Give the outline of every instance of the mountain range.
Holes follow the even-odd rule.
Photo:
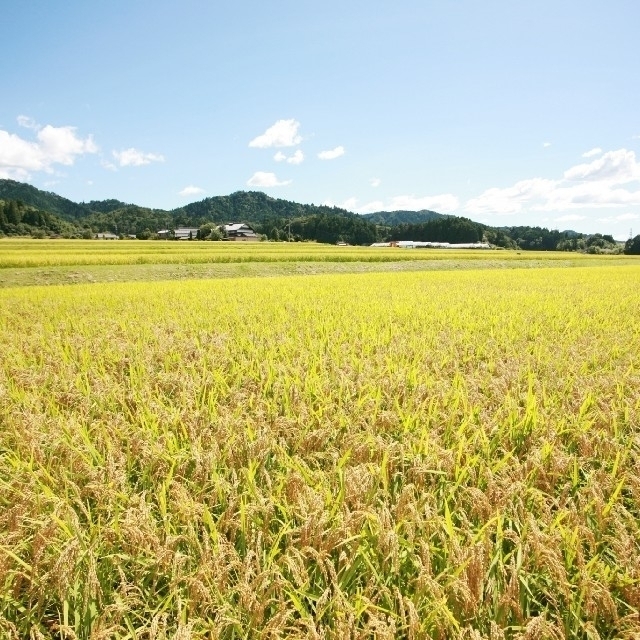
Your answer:
[[[383,211],[359,215],[338,207],[299,203],[271,197],[262,192],[239,191],[226,196],[211,197],[170,210],[148,208],[114,199],[76,203],[55,193],[41,190],[26,183],[3,179],[0,183],[0,235],[15,235],[92,237],[101,231],[144,238],[152,237],[158,230],[188,227],[203,229],[204,238],[215,225],[232,222],[250,223],[257,232],[273,240],[288,238],[326,242],[344,241],[353,244],[369,244],[376,241],[409,239],[444,242],[477,242],[483,240],[500,247],[521,249],[618,251],[620,247],[610,236],[580,234],[573,231],[560,231],[537,227],[492,227],[461,217],[430,211]]]

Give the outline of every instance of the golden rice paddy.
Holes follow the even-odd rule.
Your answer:
[[[599,262],[597,267],[429,271],[4,288],[0,294],[0,634],[1,638],[442,638],[639,638],[640,634],[640,263]],[[69,253],[42,255],[39,264],[69,264]],[[4,251],[0,260],[6,266],[22,259]],[[319,256],[342,248],[316,248]]]

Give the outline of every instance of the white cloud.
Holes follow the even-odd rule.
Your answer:
[[[376,201],[371,201],[354,209],[354,211],[361,214],[366,213],[372,213],[384,210],[384,205],[383,201],[378,200]]]
[[[571,186],[562,186],[554,190],[545,202],[533,203],[532,209],[551,211],[559,211],[580,208],[608,208],[612,207],[640,205],[640,191],[631,191],[621,188],[614,188],[611,184],[604,182],[584,182]]]
[[[466,202],[465,211],[472,214],[512,214],[525,210],[559,212],[575,209],[600,208],[640,205],[640,189],[631,190],[623,187],[629,183],[640,182],[640,164],[636,159],[635,153],[625,148],[605,153],[592,161],[570,167],[559,180],[536,178],[520,181],[508,188],[491,188]]]
[[[375,188],[379,186],[380,186],[381,182],[380,178],[376,178],[374,177],[369,180],[370,185]]]
[[[326,200],[322,202],[322,205],[330,207],[336,207],[348,210],[359,214],[376,212],[384,209],[384,202],[379,200],[377,201],[372,201],[362,205],[358,205],[358,199],[354,197],[351,197],[341,202],[335,202],[331,200]]]
[[[35,141],[26,140],[14,134],[0,129],[0,176],[5,177],[23,179],[28,179],[31,171],[43,171],[51,173],[55,164],[72,165],[77,157],[86,154],[96,153],[98,149],[91,135],[84,139],[77,136],[75,127],[68,126],[60,127],[54,127],[50,125],[40,128],[29,118],[21,115],[17,120],[27,127],[37,131]]]
[[[298,149],[293,155],[286,159],[287,163],[296,165],[301,164],[304,160],[304,155],[302,151]]]
[[[336,148],[329,150],[322,151],[318,154],[318,158],[325,160],[331,160],[340,157],[345,154],[345,150],[343,146],[337,146]]]
[[[543,142],[543,145],[542,143],[543,148],[547,148],[551,146],[553,144],[550,142]]]
[[[543,197],[551,192],[557,183],[557,181],[536,178],[520,181],[508,188],[491,188],[466,203],[465,209],[468,213],[477,214],[493,213],[502,214],[512,214],[521,211],[524,203]]]
[[[580,221],[586,219],[586,217],[581,215],[573,214],[569,214],[554,218],[554,221],[559,222],[569,222]]]
[[[442,194],[434,196],[418,197],[412,195],[404,195],[393,197],[385,210],[395,211],[393,210],[409,210],[414,211],[426,209],[441,212],[450,212],[456,210],[459,206],[459,201],[457,197],[451,194]]]
[[[601,148],[592,148],[592,149],[582,154],[582,157],[587,158],[593,157],[594,156],[599,155],[603,152]]]
[[[635,154],[632,150],[620,149],[619,150],[607,152],[599,158],[589,163],[581,164],[573,167],[565,172],[564,177],[567,180],[605,181],[617,184],[633,181],[640,179],[640,166],[636,161]]]
[[[192,185],[188,185],[179,192],[179,195],[184,196],[188,196],[197,195],[205,193],[205,190],[199,187]]]
[[[76,156],[88,153],[96,153],[98,149],[91,136],[83,140],[76,136],[74,127],[55,127],[48,125],[38,131],[37,136],[40,142],[40,145],[46,157],[53,163],[59,163],[65,165],[72,165]]]
[[[298,148],[293,155],[288,157],[281,151],[277,152],[274,156],[274,161],[279,162],[286,161],[287,163],[296,165],[301,164],[304,160],[304,155],[302,151]]]
[[[597,222],[608,223],[616,223],[632,221],[639,219],[640,217],[639,215],[631,213],[626,213],[615,216],[604,217],[596,219]]]
[[[270,187],[283,186],[290,184],[292,180],[284,181],[280,181],[274,173],[264,172],[254,172],[254,175],[247,181],[247,185],[255,187],[270,188]]]
[[[303,140],[298,133],[300,123],[294,119],[278,120],[278,121],[266,130],[264,134],[258,136],[249,142],[249,147],[263,148],[278,147],[290,147],[298,144]]]
[[[114,158],[118,161],[119,166],[140,166],[147,165],[153,162],[164,162],[164,156],[160,154],[145,153],[132,147],[130,148],[119,152],[114,150],[112,153]]]
[[[357,198],[352,197],[338,203],[329,200],[322,203],[327,206],[337,206],[360,214],[381,211],[386,211],[409,210],[414,211],[426,209],[433,210],[440,212],[451,212],[458,208],[459,204],[458,198],[450,194],[443,194],[435,196],[418,197],[411,195],[404,195],[393,197],[385,203],[381,200],[370,201],[359,206]]]
[[[35,120],[28,116],[23,115],[19,115],[17,119],[19,126],[30,129],[35,130],[40,129],[40,126]]]

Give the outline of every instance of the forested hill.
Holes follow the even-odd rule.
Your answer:
[[[377,225],[394,226],[404,224],[418,224],[430,221],[435,219],[447,217],[447,215],[428,210],[413,211],[399,210],[397,211],[383,211],[367,214],[362,214],[362,218]]]
[[[200,229],[198,237],[213,237],[212,229],[218,225],[231,222],[249,222],[258,233],[272,240],[308,240],[329,243],[370,244],[377,241],[404,240],[419,240],[457,243],[484,241],[500,247],[521,249],[578,251],[616,253],[623,249],[610,235],[587,234],[536,227],[509,227],[495,228],[456,216],[429,211],[396,211],[359,215],[340,208],[322,205],[304,204],[273,198],[261,192],[238,192],[225,196],[210,197],[172,210],[153,209],[125,203],[116,199],[75,203],[54,193],[40,190],[28,184],[9,180],[0,180],[0,235],[45,237],[49,236],[92,237],[101,232],[109,232],[124,236],[151,238],[160,230],[186,226]],[[632,246],[629,242],[628,251],[640,244],[640,240]]]
[[[232,221],[240,221],[257,224],[265,224],[268,220],[279,219],[291,220],[312,215],[334,215],[352,217],[356,215],[344,209],[322,205],[302,204],[282,199],[273,198],[262,192],[246,191],[240,191],[227,196],[217,196],[207,198],[170,211],[177,218],[187,220],[205,219],[217,223],[224,223]]]
[[[78,219],[91,213],[90,209],[85,204],[78,204],[54,193],[43,191],[29,184],[6,179],[0,179],[0,199],[7,201],[11,200],[21,202],[24,204],[60,217],[67,220],[74,219]]]

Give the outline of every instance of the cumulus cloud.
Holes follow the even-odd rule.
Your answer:
[[[558,181],[537,178],[526,180],[520,181],[511,187],[505,188],[491,188],[466,203],[465,210],[470,213],[477,214],[491,213],[504,214],[512,214],[521,211],[525,203],[547,196],[553,189]]]
[[[99,150],[92,137],[82,138],[77,135],[75,127],[68,126],[56,127],[49,125],[42,127],[26,116],[19,116],[18,121],[20,125],[36,131],[35,140],[26,140],[15,134],[0,129],[0,177],[9,178],[28,179],[32,171],[53,172],[53,166],[57,164],[69,166],[73,164],[78,156],[95,153]]]
[[[384,202],[379,200],[371,201],[352,209],[357,213],[363,214],[368,213],[372,213],[384,210]]]
[[[247,185],[255,187],[267,188],[279,186],[284,186],[290,184],[292,180],[284,181],[280,181],[274,173],[257,171],[247,182]]]
[[[298,133],[300,123],[294,119],[283,119],[278,121],[266,130],[263,134],[258,136],[249,142],[249,147],[261,148],[280,147],[288,147],[295,146],[301,142],[302,138]]]
[[[593,157],[594,156],[599,155],[603,152],[601,148],[594,148],[582,154],[582,157],[587,158]]]
[[[576,165],[566,170],[561,179],[556,180],[537,178],[520,181],[510,187],[489,189],[466,202],[465,211],[471,214],[514,214],[526,209],[533,211],[555,211],[560,212],[573,209],[600,208],[640,205],[640,189],[626,187],[631,183],[640,182],[640,164],[637,160],[634,152],[626,149],[620,149],[604,153],[590,162]]]
[[[322,151],[318,154],[318,158],[325,160],[331,160],[340,157],[345,154],[345,150],[343,146],[338,146],[333,149]]]
[[[197,195],[205,193],[205,190],[199,187],[192,185],[188,185],[179,192],[179,195],[184,196],[190,196]]]
[[[298,148],[292,156],[286,156],[283,152],[279,151],[274,156],[274,161],[279,162],[285,161],[290,164],[296,165],[301,164],[304,160],[304,155],[302,151]]]
[[[372,187],[376,188],[377,187],[381,184],[381,182],[380,178],[374,178],[376,177],[369,179],[369,183]]]
[[[165,159],[163,155],[152,153],[146,153],[132,147],[121,151],[114,151],[111,153],[121,167],[130,166],[140,166],[147,165],[153,162],[164,162]]]
[[[640,166],[637,162],[634,151],[620,149],[608,152],[591,162],[578,165],[567,170],[564,175],[566,180],[606,181],[616,184],[620,184],[640,179]]]
[[[331,200],[326,200],[322,203],[324,206],[337,207],[360,214],[367,213],[371,213],[383,210],[384,208],[384,202],[380,200],[370,202],[360,205],[358,203],[358,199],[354,197],[351,197],[341,202],[335,202]]]

